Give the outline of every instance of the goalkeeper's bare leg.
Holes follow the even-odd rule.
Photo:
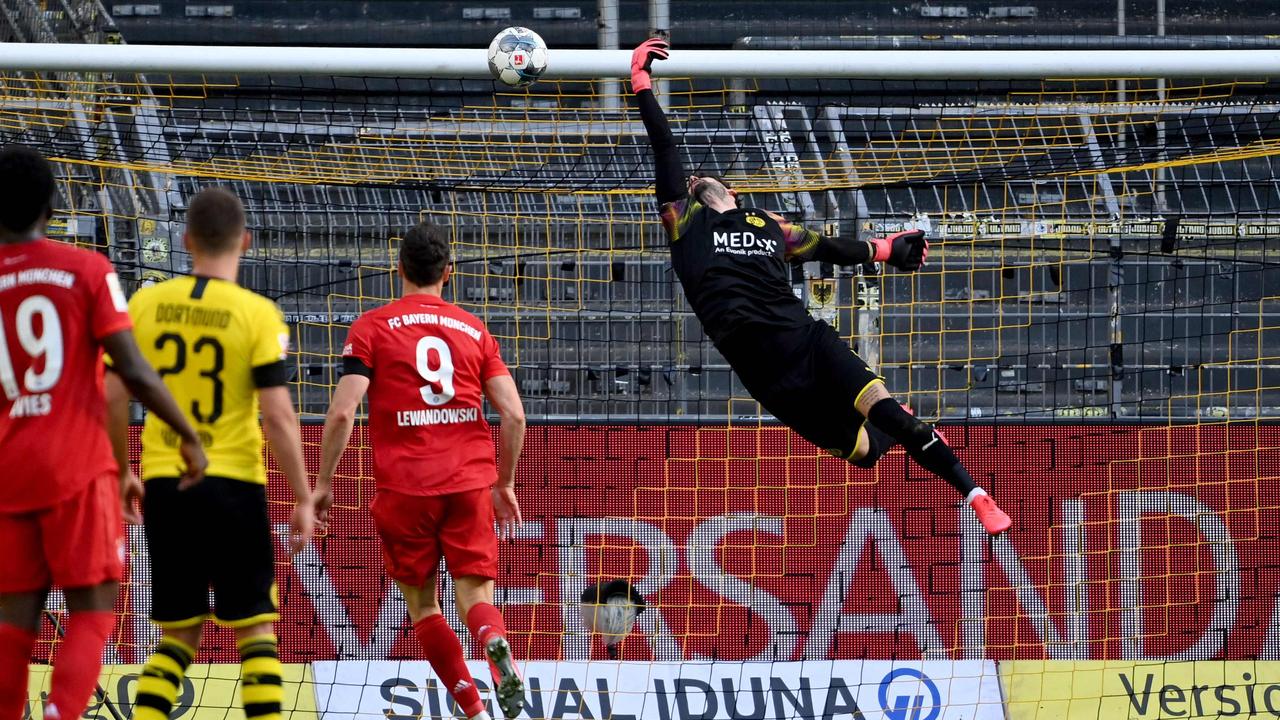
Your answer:
[[[1002,533],[1012,525],[1010,517],[1000,509],[985,491],[977,485],[941,435],[933,426],[920,420],[892,398],[882,382],[877,380],[866,387],[856,400],[856,408],[869,422],[859,430],[857,445],[848,460],[862,467],[870,467],[895,444],[901,444],[911,457],[922,467],[945,480],[959,492],[973,509],[984,528],[992,535]]]

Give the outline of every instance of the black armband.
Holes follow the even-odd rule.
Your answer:
[[[343,375],[359,375],[369,378],[373,378],[373,370],[360,359],[356,357],[347,356],[343,358]]]
[[[288,381],[288,369],[284,361],[278,361],[264,365],[252,367],[252,375],[255,387],[259,389],[286,385]]]

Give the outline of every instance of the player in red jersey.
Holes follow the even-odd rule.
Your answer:
[[[56,188],[51,165],[35,150],[13,145],[0,149],[0,462],[5,469],[0,481],[0,623],[0,720],[20,719],[27,700],[29,664],[50,586],[62,586],[70,614],[43,717],[73,720],[82,714],[98,679],[103,648],[115,624],[114,605],[118,592],[123,550],[121,501],[117,482],[127,481],[128,468],[118,468],[106,430],[102,354],[109,351],[130,390],[179,434],[189,482],[199,481],[206,463],[195,429],[187,422],[155,371],[143,360],[133,338],[125,300],[113,267],[102,255],[46,239]]]
[[[524,684],[512,660],[503,619],[493,603],[497,564],[496,515],[500,536],[513,538],[522,521],[514,489],[515,468],[522,447],[525,421],[518,390],[499,354],[498,345],[479,319],[440,297],[451,268],[446,229],[425,222],[410,230],[401,243],[399,270],[404,290],[402,299],[366,313],[352,325],[344,351],[344,373],[333,395],[323,431],[322,462],[315,493],[317,517],[323,528],[332,499],[332,477],[352,432],[356,412],[367,391],[369,396],[368,422],[377,491],[370,509],[383,544],[386,571],[402,590],[417,636],[432,666],[468,718],[485,720],[489,717],[469,674],[459,640],[443,618],[437,594],[437,568],[443,555],[454,578],[458,613],[488,655],[499,705],[508,719],[519,714],[524,702]],[[500,465],[495,465],[493,444],[482,407],[482,391],[501,417]]]

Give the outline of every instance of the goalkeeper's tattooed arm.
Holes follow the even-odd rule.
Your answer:
[[[778,223],[783,232],[786,259],[791,262],[821,261],[837,265],[856,265],[870,262],[875,255],[875,251],[871,241],[863,241],[838,237],[827,237],[788,220],[784,217],[775,213],[766,213]]]
[[[915,271],[924,265],[928,250],[928,242],[922,230],[909,230],[882,237],[873,237],[866,240],[822,236],[815,232],[791,223],[783,217],[770,213],[783,229],[787,250],[787,260],[793,262],[816,261],[845,266],[856,265],[872,262],[883,262],[903,271]]]

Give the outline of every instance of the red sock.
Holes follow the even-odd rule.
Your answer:
[[[507,633],[503,619],[499,611],[494,605],[487,603],[478,603],[469,610],[466,622],[473,637],[484,647],[492,636],[506,637]]]
[[[112,610],[97,611],[80,611],[70,613],[67,620],[65,637],[55,659],[48,704],[55,705],[62,720],[75,720],[83,714],[99,678],[104,647],[116,624],[116,616]]]
[[[472,717],[485,709],[473,680],[465,663],[462,647],[456,635],[444,619],[443,615],[436,614],[425,617],[414,625],[415,633],[432,667],[456,702],[467,717]]]
[[[0,720],[19,720],[23,716],[28,697],[28,668],[36,640],[36,635],[26,630],[7,624],[0,624]]]

